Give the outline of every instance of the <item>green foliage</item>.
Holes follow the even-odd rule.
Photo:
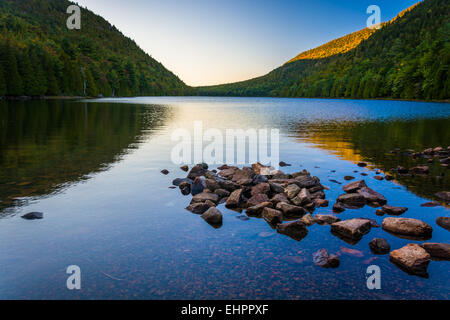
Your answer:
[[[383,98],[437,100],[450,99],[449,61],[450,57],[450,3],[446,0],[425,0],[399,14],[395,19],[386,23],[369,37],[351,50],[344,52],[358,33],[338,39],[318,48],[299,55],[300,59],[286,64],[264,76],[246,81],[223,85],[197,88],[198,95],[258,96],[348,98]],[[324,57],[327,48],[336,54]],[[345,47],[340,50],[339,44]]]
[[[73,3],[66,0],[0,0],[0,64],[8,81],[4,95],[12,96],[25,95],[35,96],[50,95],[83,95],[83,81],[86,80],[86,94],[90,96],[113,96],[162,95],[177,95],[189,93],[190,89],[176,76],[138,47],[135,42],[128,38],[102,18],[86,9],[81,9],[82,30],[68,30],[65,23],[69,16],[66,12],[67,7]]]

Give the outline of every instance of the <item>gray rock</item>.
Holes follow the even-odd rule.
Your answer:
[[[43,219],[43,213],[41,212],[30,212],[20,217],[26,220],[36,220]]]
[[[363,187],[357,191],[361,196],[363,196],[367,203],[377,203],[381,205],[383,205],[387,203],[387,201],[385,197],[379,193],[375,191],[370,188],[366,187]]]
[[[339,257],[333,254],[331,257],[326,249],[320,249],[320,250],[314,253],[313,254],[313,262],[318,266],[325,268],[336,268],[339,266],[340,262]]]
[[[206,189],[206,182],[204,177],[196,177],[193,182],[191,188],[191,194],[194,196],[203,192],[204,189]]]
[[[359,208],[363,207],[366,203],[366,201],[364,197],[358,193],[347,193],[349,194],[344,194],[340,196],[337,198],[337,202],[338,202],[342,203],[345,207],[350,208]]]

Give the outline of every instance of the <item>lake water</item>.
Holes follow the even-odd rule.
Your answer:
[[[410,167],[425,160],[414,161],[403,152],[409,149],[419,151],[431,147],[450,145],[450,109],[449,104],[410,102],[347,100],[248,98],[154,97],[144,98],[79,101],[65,100],[0,102],[0,298],[5,299],[360,299],[450,299],[449,261],[432,261],[428,268],[429,278],[408,275],[389,261],[389,255],[374,256],[367,245],[375,237],[386,237],[393,250],[418,241],[402,239],[374,227],[359,243],[352,245],[332,235],[329,226],[311,225],[307,237],[300,241],[275,233],[264,220],[255,218],[245,221],[235,218],[240,214],[219,206],[224,215],[223,227],[215,230],[198,216],[185,210],[191,198],[182,196],[179,190],[169,188],[173,179],[187,175],[169,160],[175,143],[170,136],[177,127],[193,131],[194,121],[202,121],[204,129],[261,128],[276,128],[280,130],[280,159],[293,165],[281,170],[290,173],[306,169],[320,178],[322,183],[331,189],[325,192],[331,207],[317,209],[316,213],[328,214],[343,186],[329,180],[345,183],[344,176],[352,175],[359,179],[364,171],[368,186],[385,195],[391,205],[406,206],[410,209],[402,216],[421,219],[434,227],[432,242],[449,242],[450,233],[435,223],[437,216],[449,216],[449,209],[444,206],[426,208],[419,206],[430,200],[440,200],[433,195],[439,191],[450,190],[449,171],[435,162],[428,177],[396,177],[396,181],[376,181],[375,168],[388,170],[399,165]],[[322,269],[312,263],[312,253],[322,248],[336,254],[343,247],[359,250],[363,256],[340,255],[341,265],[336,269]],[[82,290],[66,289],[66,267],[78,264],[82,273]],[[369,290],[366,285],[366,270],[369,265],[378,265],[381,271],[382,290]],[[383,222],[373,208],[367,206],[362,209],[344,211],[339,218],[368,217]],[[44,212],[44,219],[29,221],[19,218],[30,211]],[[369,167],[362,169],[355,164],[360,161],[368,161]],[[163,168],[171,172],[166,176],[159,173]]]

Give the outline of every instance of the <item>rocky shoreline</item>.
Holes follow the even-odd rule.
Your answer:
[[[256,163],[249,167],[240,168],[233,166],[224,165],[215,170],[209,170],[208,164],[196,164],[191,170],[186,166],[181,167],[181,170],[188,173],[186,178],[178,178],[173,181],[174,188],[178,187],[183,195],[192,195],[192,199],[186,210],[199,215],[214,228],[221,228],[224,216],[217,206],[223,205],[229,209],[243,214],[238,217],[242,220],[247,220],[251,217],[262,218],[279,234],[300,241],[308,235],[308,227],[314,224],[331,225],[331,233],[350,244],[356,244],[374,228],[382,227],[383,230],[398,237],[422,241],[431,239],[433,228],[425,222],[416,219],[397,217],[407,212],[408,208],[391,206],[383,195],[368,187],[364,180],[350,182],[342,187],[343,194],[338,197],[333,207],[333,213],[338,214],[348,209],[358,209],[367,205],[374,208],[374,214],[381,216],[387,215],[381,226],[373,219],[366,217],[342,220],[335,215],[313,214],[318,207],[329,207],[324,190],[329,189],[321,183],[319,178],[311,175],[308,171],[304,170],[290,174]],[[374,238],[368,246],[374,255],[389,254],[391,262],[410,274],[427,277],[427,267],[431,260],[450,260],[450,243],[436,243],[408,244],[401,248],[391,251],[391,247],[385,238]],[[331,254],[325,249],[321,249],[313,254],[313,262],[318,266],[326,268],[337,268],[339,264],[339,254]],[[443,149],[436,148],[431,150],[445,165],[448,161],[449,148]],[[440,217],[435,221],[440,227],[450,230],[450,217]],[[411,168],[408,172],[420,172],[425,174],[426,168]],[[426,149],[424,152],[410,155],[414,157],[427,155],[431,152]],[[442,192],[443,198],[447,202],[449,192]],[[291,166],[282,161],[280,167]],[[359,163],[358,166],[365,167],[366,163]],[[345,177],[347,181],[355,179],[352,177]],[[163,170],[162,174],[167,174],[168,170]],[[386,175],[386,180],[392,180]],[[400,169],[402,173],[407,169]]]

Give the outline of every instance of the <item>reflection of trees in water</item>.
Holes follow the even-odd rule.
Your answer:
[[[151,134],[152,130],[162,125],[171,115],[166,107],[118,104],[89,103],[55,100],[45,101],[18,101],[0,102],[0,212],[0,217],[15,213],[15,206],[23,204],[31,197],[47,195],[60,191],[65,185],[82,180],[87,179],[87,175],[105,170],[112,164],[118,161],[138,144]]]
[[[447,147],[450,143],[450,119],[418,119],[416,120],[368,121],[364,122],[333,122],[303,123],[291,129],[301,140],[313,143],[317,147],[330,151],[342,159],[355,162],[366,161],[371,163],[378,168],[386,170],[395,175],[397,181],[419,196],[436,199],[434,195],[437,192],[450,189],[450,178],[447,169],[443,168],[436,159],[431,165],[426,159],[421,158],[414,160],[407,154],[407,150],[421,151],[427,148],[439,146]],[[430,167],[430,174],[425,176],[396,175],[390,169],[400,165],[409,168],[423,163]],[[401,152],[390,152],[399,147]]]

